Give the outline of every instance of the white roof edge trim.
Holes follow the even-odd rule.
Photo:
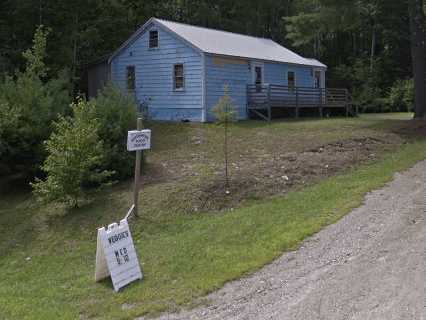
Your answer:
[[[152,18],[158,26],[162,27],[165,30],[171,33],[180,40],[187,44],[188,45],[201,54],[205,53],[203,50],[188,40],[181,36],[177,33],[163,24],[160,20],[156,18]]]
[[[152,24],[157,25],[155,26],[160,27],[164,30],[171,33],[180,40],[184,42],[198,52],[203,54],[203,51],[198,47],[172,30],[166,26],[158,19],[152,16],[148,21],[139,28],[124,42],[120,46],[120,47],[113,52],[108,59],[108,64],[110,64],[113,58],[115,58],[119,53],[130,45],[137,40],[140,35],[144,33],[148,26]]]
[[[262,60],[267,61],[273,61],[319,67],[327,67],[317,60],[305,58],[294,52],[284,47],[270,39],[251,36],[249,35],[196,26],[183,23],[159,19],[157,21],[172,31],[207,53],[216,54]]]
[[[272,60],[253,58],[252,58],[244,56],[239,56],[231,55],[219,54],[211,52],[203,52],[208,55],[221,57],[228,58],[242,59],[251,61],[272,62],[272,63],[285,64],[295,66],[302,66],[314,68],[323,69],[328,69],[328,68],[325,64],[319,65],[304,64],[287,62]]]
[[[148,26],[152,24],[170,33],[201,54],[205,53],[213,55],[263,61],[268,61],[278,63],[293,65],[301,65],[311,67],[327,69],[327,66],[316,59],[308,58],[303,57],[270,39],[257,37],[209,28],[195,26],[187,24],[159,19],[152,17],[143,25],[132,34],[118,49],[114,51],[108,59],[108,64],[123,50],[137,40],[140,35],[144,33]],[[268,47],[261,52],[268,52],[268,48],[272,51],[278,47],[282,54],[288,54],[290,58],[286,59],[278,56],[258,55],[245,55],[246,50],[240,54],[233,53],[231,49],[230,52],[222,52],[214,46],[210,47],[204,43],[193,43],[201,40],[200,39],[179,30],[179,26],[185,28],[195,30],[199,32],[203,30],[206,32],[214,33],[215,36],[225,35],[239,38],[238,40],[243,41],[245,45],[248,40],[244,41],[240,38],[247,38],[251,41],[260,41],[260,45],[267,43],[266,45],[274,45],[270,48]],[[256,44],[252,44],[251,48],[256,47]],[[178,30],[173,30],[173,27]],[[287,60],[292,60],[294,61],[285,61]],[[182,36],[178,31],[183,34]],[[193,41],[190,40],[191,36]]]
[[[110,64],[113,58],[116,56],[129,45],[135,41],[137,37],[141,33],[145,30],[147,26],[153,22],[154,18],[150,18],[148,21],[139,28],[124,42],[112,53],[108,59],[108,64]]]

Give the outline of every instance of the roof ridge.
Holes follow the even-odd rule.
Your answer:
[[[172,23],[178,24],[194,28],[197,28],[209,30],[218,32],[222,32],[240,36],[253,38],[263,40],[268,40],[273,42],[276,43],[275,41],[270,38],[260,37],[255,36],[246,34],[233,32],[231,31],[223,30],[212,28],[201,26],[196,25],[192,25],[188,23],[178,22],[170,20],[162,19],[154,17],[153,19],[158,21],[161,23],[162,21]]]
[[[227,31],[204,27],[152,17],[141,27],[140,27],[112,54],[108,60],[109,62],[126,47],[132,43],[153,23],[164,29],[168,32],[175,34],[180,40],[184,41],[198,51],[207,53],[240,57],[285,63],[310,66],[327,67],[318,60],[314,61],[300,55],[269,38],[265,38]],[[204,33],[211,32],[212,39],[216,42],[207,41]],[[222,39],[219,35],[223,35]]]

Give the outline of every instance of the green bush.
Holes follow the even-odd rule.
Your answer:
[[[385,112],[387,108],[387,105],[383,88],[382,77],[384,70],[384,62],[380,59],[374,59],[374,64],[372,70],[370,67],[370,59],[365,57],[351,60],[352,63],[339,65],[333,70],[335,81],[345,84],[352,84],[351,91],[354,104],[359,107],[361,112]]]
[[[133,171],[133,153],[127,151],[126,147],[127,131],[135,128],[137,115],[136,114],[136,104],[133,97],[122,94],[120,90],[109,84],[101,91],[95,99],[90,100],[90,103],[94,105],[97,120],[99,124],[99,137],[104,143],[105,156],[102,165],[102,169],[113,170],[115,174],[114,178],[120,180],[130,176]]]
[[[73,117],[65,117],[61,116],[58,121],[54,123],[54,131],[46,143],[46,148],[48,155],[42,167],[47,176],[46,180],[36,179],[36,183],[32,184],[35,194],[40,200],[48,202],[54,201],[63,203],[69,206],[77,207],[80,201],[85,198],[89,190],[93,191],[110,182],[113,172],[99,169],[104,164],[105,149],[99,134],[100,130],[100,125],[96,116],[96,107],[92,103],[81,100],[77,103],[72,105]]]
[[[412,111],[414,104],[414,83],[412,79],[405,80],[397,80],[394,84],[390,89],[389,93],[386,99],[388,106],[389,104],[390,111],[401,111],[399,112],[408,111]]]
[[[69,89],[69,83],[66,73],[62,73],[58,78],[47,81],[43,80],[48,70],[44,65],[43,59],[45,55],[46,39],[48,32],[41,27],[36,30],[32,49],[25,52],[24,56],[27,60],[26,72],[17,72],[14,77],[8,75],[0,84],[0,164],[3,175],[17,172],[21,173],[26,177],[32,177],[45,158],[43,143],[50,135],[52,130],[51,123],[60,115],[65,113],[70,103]]]

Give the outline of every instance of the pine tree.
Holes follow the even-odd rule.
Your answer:
[[[72,105],[73,117],[71,118],[61,117],[55,124],[55,129],[50,138],[46,143],[46,148],[48,155],[42,167],[47,176],[46,180],[43,181],[39,179],[32,185],[36,196],[41,200],[47,202],[58,202],[63,203],[69,206],[78,207],[80,201],[86,198],[89,189],[93,191],[108,183],[109,178],[114,173],[106,170],[97,170],[103,163],[104,150],[103,143],[100,139],[98,134],[99,124],[95,117],[96,111],[94,105],[81,99],[78,103]]]

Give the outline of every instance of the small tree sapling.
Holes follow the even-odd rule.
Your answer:
[[[220,99],[218,103],[214,106],[212,110],[218,124],[223,126],[224,130],[224,142],[223,146],[224,150],[225,170],[225,190],[226,194],[230,194],[229,187],[229,182],[228,159],[228,127],[230,123],[236,121],[236,109],[229,94],[230,90],[228,85],[224,85],[224,95]]]

